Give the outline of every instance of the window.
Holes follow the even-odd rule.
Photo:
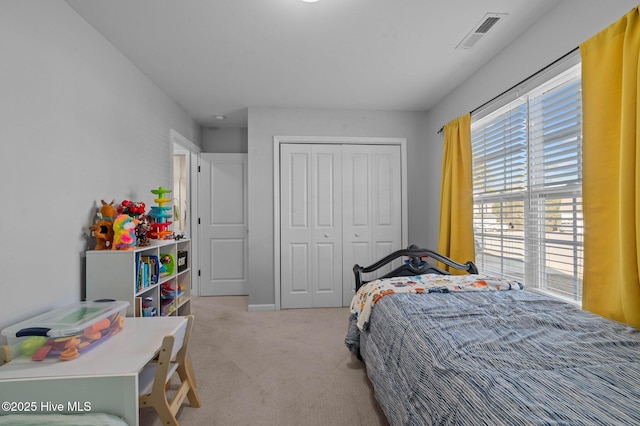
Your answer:
[[[551,76],[537,76],[534,86],[530,81],[525,91],[522,87],[512,90],[511,97],[518,92],[517,98],[506,101],[504,96],[500,106],[486,107],[482,117],[473,116],[472,137],[474,196],[474,223],[476,246],[476,263],[481,271],[522,280],[527,288],[534,288],[580,303],[582,295],[583,239],[582,200],[581,195],[582,173],[581,147],[582,139],[581,85],[580,64]]]

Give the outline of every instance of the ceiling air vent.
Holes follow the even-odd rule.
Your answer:
[[[456,47],[456,49],[469,49],[473,48],[480,39],[485,36],[488,31],[501,19],[507,15],[503,13],[487,13],[482,19],[465,37]]]

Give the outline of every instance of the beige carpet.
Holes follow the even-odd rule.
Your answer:
[[[247,297],[234,297],[202,297],[193,299],[191,312],[196,316],[189,349],[196,375],[198,389],[203,407],[191,408],[186,400],[177,417],[181,426],[212,425],[303,425],[307,426],[348,425],[389,425],[376,401],[363,364],[350,354],[343,342],[347,330],[348,308],[299,309],[274,312],[247,312]],[[162,425],[153,409],[145,408],[140,411],[140,426]]]

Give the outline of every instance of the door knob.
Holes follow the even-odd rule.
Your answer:
[[[329,234],[326,234],[325,232],[324,236],[325,238],[329,238]]]
[[[355,237],[359,237],[361,235],[359,233],[355,233]]]

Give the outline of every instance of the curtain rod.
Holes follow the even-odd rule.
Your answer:
[[[577,51],[580,47],[576,47],[551,63],[539,70],[533,74],[517,83],[486,102],[469,112],[472,114],[489,104],[528,80],[543,72],[568,56],[572,54]],[[444,125],[438,130],[437,134],[441,134],[443,132],[445,125]]]

